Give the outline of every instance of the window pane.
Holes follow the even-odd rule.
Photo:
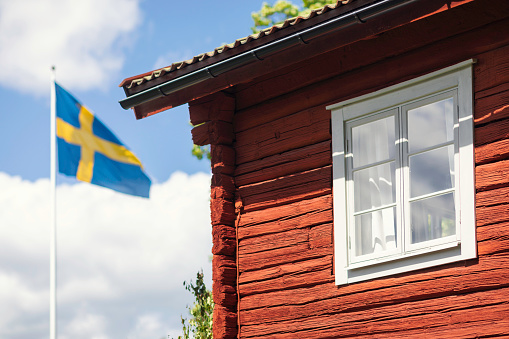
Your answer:
[[[389,117],[371,122],[358,126],[352,128],[352,142],[353,166],[357,167],[385,160],[394,159],[395,137],[395,123],[394,116],[389,116]]]
[[[413,202],[410,204],[411,214],[411,242],[416,243],[453,235],[456,233],[454,198],[454,192]]]
[[[395,202],[395,162],[391,162],[380,165],[367,168],[359,171],[355,171],[353,176],[354,182],[354,190],[355,212],[387,205]]]
[[[395,207],[392,207],[361,215],[355,216],[355,249],[354,254],[358,256],[374,253],[382,252],[396,248],[396,219]]]
[[[410,194],[412,198],[442,190],[449,189],[454,187],[454,145],[450,145],[422,153],[409,157],[410,181]]]
[[[409,151],[414,152],[435,145],[453,140],[453,104],[454,102],[453,97],[416,108],[408,111],[408,131]]]

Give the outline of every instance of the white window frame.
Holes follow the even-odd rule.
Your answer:
[[[408,81],[365,95],[338,103],[327,107],[331,111],[332,127],[333,192],[334,216],[334,264],[336,285],[340,285],[416,270],[477,257],[475,221],[474,149],[473,142],[473,104],[472,65],[476,61],[472,59]],[[353,185],[346,178],[346,151],[345,146],[346,126],[353,120],[379,112],[383,114],[392,108],[410,104],[414,101],[434,95],[440,95],[451,90],[456,95],[457,111],[455,130],[458,134],[456,142],[454,159],[455,169],[455,181],[456,237],[434,241],[427,241],[425,246],[420,245],[407,252],[394,256],[371,256],[367,261],[349,263],[348,209],[351,204],[347,203],[347,185]],[[404,166],[396,169],[402,170]]]

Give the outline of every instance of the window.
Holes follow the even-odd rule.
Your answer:
[[[476,257],[472,97],[472,60],[366,95],[327,107],[332,114],[334,214],[335,258],[335,278],[338,285],[380,277]]]

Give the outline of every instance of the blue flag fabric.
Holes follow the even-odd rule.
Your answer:
[[[138,158],[96,117],[70,94],[55,82],[56,98],[56,123],[59,173],[75,177],[79,180],[105,187],[124,193],[148,198],[150,189],[151,181],[144,172],[142,165]]]

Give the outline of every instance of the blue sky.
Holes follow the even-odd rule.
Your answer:
[[[58,240],[58,338],[88,339],[125,338],[158,339],[179,334],[181,313],[186,315],[185,305],[191,303],[191,297],[181,284],[192,279],[200,268],[204,270],[210,288],[210,268],[209,257],[211,246],[208,203],[210,171],[208,162],[198,160],[189,154],[192,146],[187,105],[138,121],[132,111],[124,111],[117,102],[125,96],[118,85],[123,79],[183,60],[250,34],[251,12],[261,8],[261,0],[178,1],[140,0],[94,0],[82,1],[60,0],[0,0],[0,145],[0,302],[0,337],[6,339],[45,338],[49,336],[49,146],[50,66],[55,64],[57,81],[100,118],[141,160],[154,183],[150,200],[132,197],[58,176],[57,202]]]

